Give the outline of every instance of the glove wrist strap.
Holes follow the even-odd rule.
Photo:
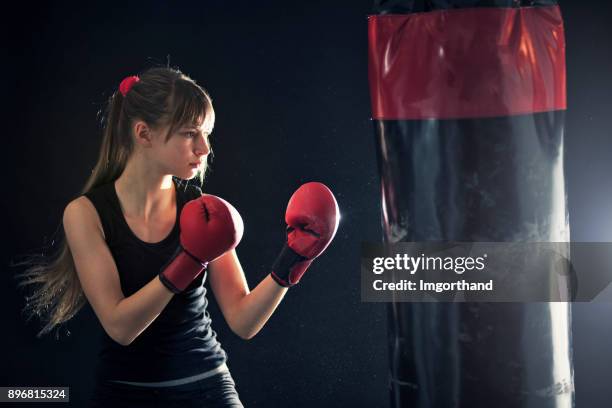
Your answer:
[[[207,263],[201,261],[183,248],[179,246],[171,258],[161,270],[159,274],[159,278],[163,285],[175,294],[182,293],[198,274],[199,275],[207,267]]]
[[[281,286],[286,287],[294,286],[299,281],[295,281],[291,275],[293,267],[299,263],[307,260],[308,258],[302,256],[293,250],[286,242],[276,259],[272,267],[271,277]]]

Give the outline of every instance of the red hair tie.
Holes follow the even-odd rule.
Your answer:
[[[129,76],[122,80],[122,81],[119,86],[119,90],[123,96],[124,98],[134,84],[140,80],[138,76]]]

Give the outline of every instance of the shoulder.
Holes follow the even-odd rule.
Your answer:
[[[88,229],[95,229],[99,231],[104,235],[103,232],[102,224],[96,209],[90,199],[86,196],[82,195],[69,202],[64,209],[63,220],[64,228],[81,227]]]
[[[82,195],[69,202],[66,206],[64,210],[64,217],[74,218],[76,217],[81,218],[90,216],[96,212],[95,208],[89,198],[83,195]]]

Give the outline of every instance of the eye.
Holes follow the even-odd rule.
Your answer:
[[[184,133],[185,137],[190,138],[194,138],[196,136],[196,132],[190,131]]]

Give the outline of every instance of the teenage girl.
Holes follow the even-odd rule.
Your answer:
[[[95,389],[90,404],[97,407],[144,406],[242,407],[226,362],[226,355],[211,327],[204,284],[206,277],[230,329],[243,339],[250,339],[262,328],[291,286],[297,283],[314,258],[323,252],[335,235],[339,220],[338,206],[331,191],[321,183],[304,183],[291,198],[286,211],[287,241],[267,276],[251,292],[235,250],[243,234],[242,219],[234,207],[219,197],[202,193],[200,187],[187,180],[196,179],[202,185],[211,148],[209,138],[215,119],[211,98],[198,84],[177,69],[150,68],[140,75],[125,78],[109,100],[104,127],[104,136],[98,161],[80,196],[67,204],[63,217],[65,240],[57,257],[48,263],[31,266],[23,275],[22,285],[38,284],[26,307],[32,314],[49,316],[41,334],[70,319],[88,301],[103,328],[102,346],[95,371]]]

